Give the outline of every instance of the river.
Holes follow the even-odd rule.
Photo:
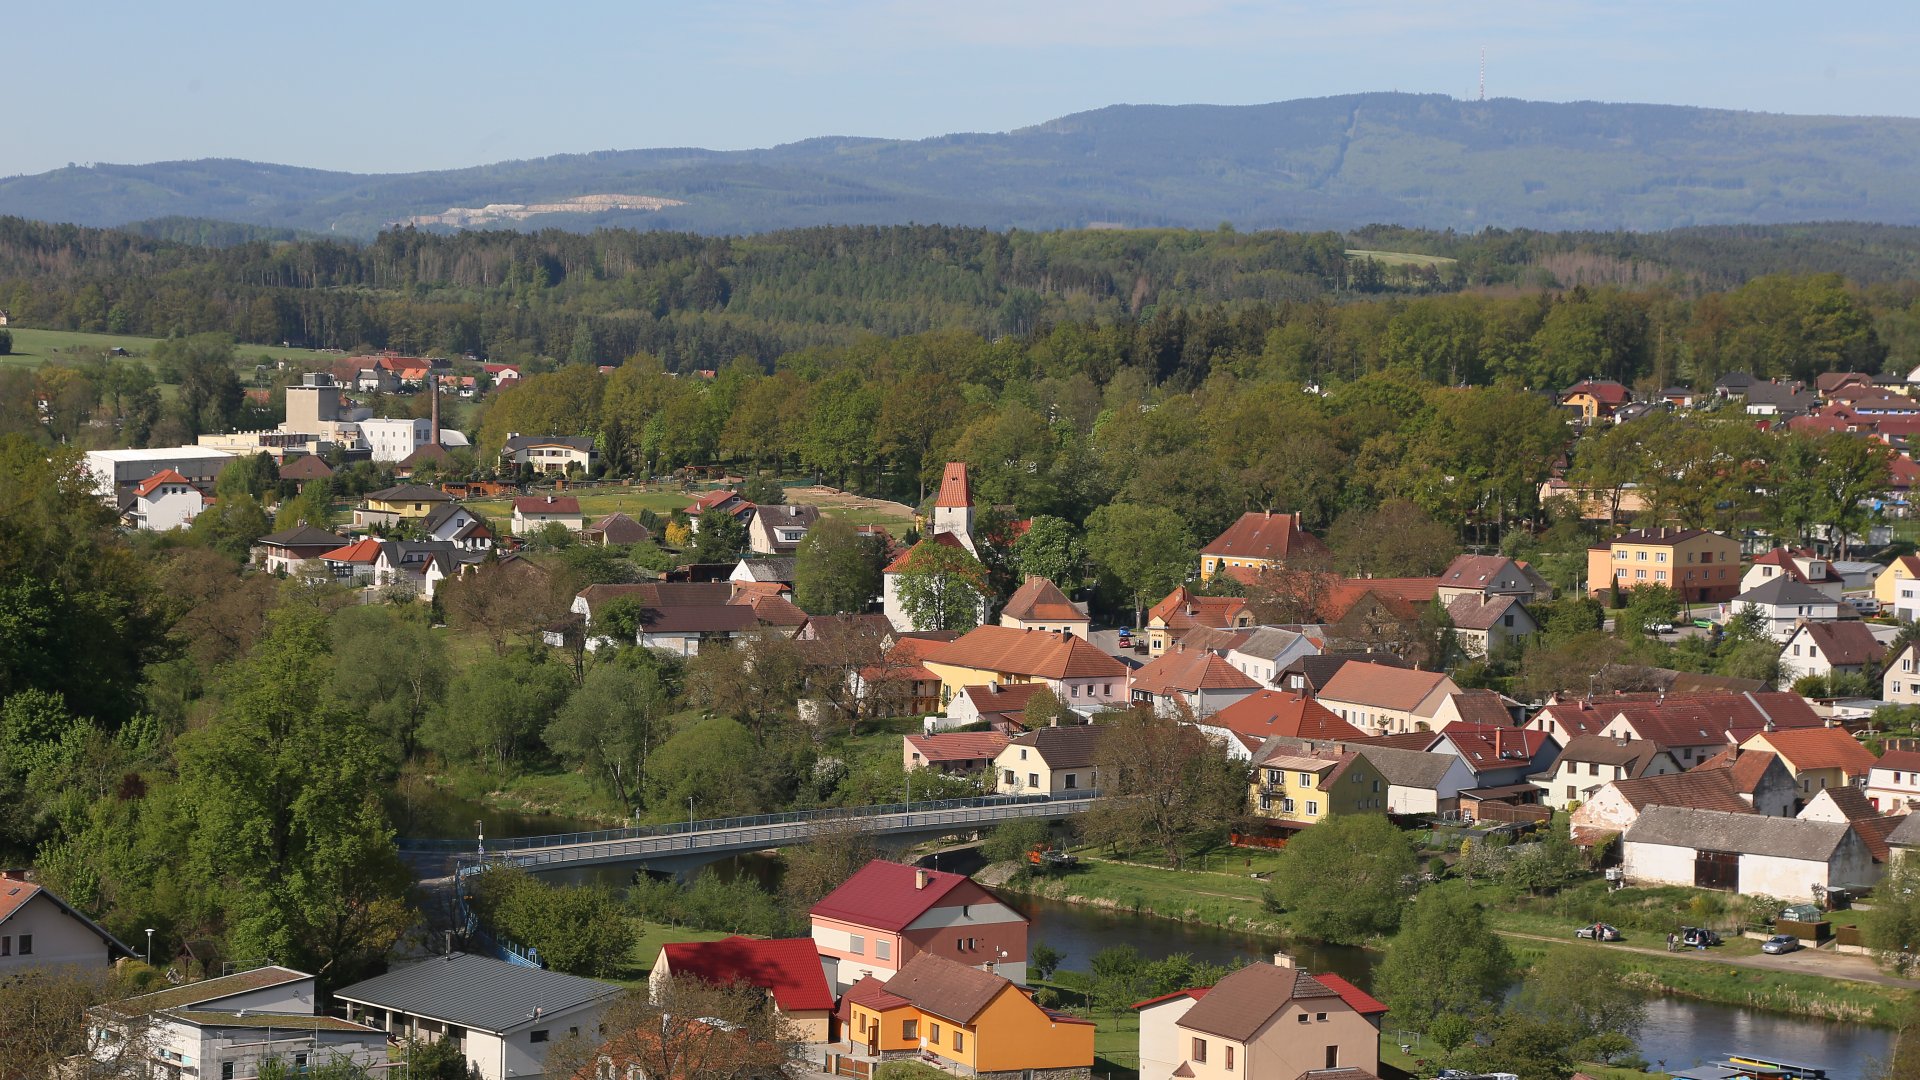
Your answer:
[[[1681,1069],[1739,1051],[1824,1067],[1833,1080],[1858,1080],[1869,1075],[1892,1054],[1893,1032],[1863,1025],[1823,1021],[1684,999],[1663,997],[1649,1000],[1648,1018],[1639,1040],[1641,1054],[1657,1067]],[[1244,959],[1270,959],[1275,950],[1285,948],[1305,970],[1333,972],[1367,988],[1377,955],[1356,948],[1287,942],[1196,925],[1118,914],[1091,907],[1017,896],[1010,900],[1031,919],[1030,942],[1043,942],[1064,954],[1064,968],[1086,970],[1092,954],[1114,945],[1132,945],[1150,960],[1184,952],[1199,960],[1228,966]]]

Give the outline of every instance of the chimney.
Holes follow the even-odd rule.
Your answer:
[[[555,501],[555,497],[552,495],[546,495],[546,503],[551,504]]]
[[[923,868],[916,868],[915,875],[915,886],[916,890],[923,890],[929,885],[929,875],[927,870]]]
[[[1294,969],[1296,965],[1295,959],[1289,954],[1283,951],[1276,951],[1273,956],[1273,963],[1275,967],[1286,969]]]
[[[436,447],[440,446],[440,418],[439,395],[439,381],[436,377],[430,380],[432,388],[431,403],[431,430],[428,444]]]

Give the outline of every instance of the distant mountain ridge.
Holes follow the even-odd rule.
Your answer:
[[[915,141],[826,136],[764,149],[735,151],[671,148],[575,154],[434,172],[368,175],[221,159],[68,168],[0,180],[0,214],[107,227],[169,216],[360,237],[409,219],[463,220],[460,210],[506,204],[537,208],[557,204],[629,208],[484,217],[491,227],[586,229],[607,226],[738,234],[825,224],[930,223],[1036,229],[1113,225],[1346,230],[1378,222],[1430,228],[1661,229],[1714,224],[1765,224],[1825,220],[1920,224],[1920,120],[1885,117],[1794,116],[1659,105],[1459,100],[1439,95],[1376,93],[1245,106],[1115,105],[1003,133],[954,134]]]

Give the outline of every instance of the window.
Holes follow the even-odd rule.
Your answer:
[[[902,1039],[918,1039],[918,1021],[914,1019],[907,1019],[902,1022]]]
[[[1028,752],[1024,747],[1019,750],[1019,760],[1027,760]]]
[[[1298,774],[1298,785],[1304,788],[1311,788],[1314,784],[1314,774],[1303,772]]]
[[[1012,787],[1017,785],[1016,773],[1012,770],[1003,770],[1003,783],[1007,786]]]
[[[1589,776],[1598,776],[1599,772],[1599,767],[1597,762],[1589,762]]]
[[[1315,1022],[1326,1022],[1329,1014],[1322,1012],[1315,1014]]]
[[[1207,1059],[1207,1041],[1195,1036],[1192,1040],[1192,1048],[1191,1059],[1197,1063],[1205,1063]]]
[[[1295,808],[1294,800],[1284,797],[1281,801],[1281,809],[1283,813],[1292,813]]]
[[[848,951],[854,955],[865,955],[865,943],[863,935],[853,934],[849,934],[849,940]]]
[[[1646,561],[1647,553],[1645,550],[1640,550],[1635,553],[1635,557],[1637,561]]]
[[[874,958],[881,960],[886,960],[890,959],[891,949],[891,945],[890,941],[882,939],[877,939],[874,944]]]
[[[1226,1071],[1233,1071],[1235,1066],[1235,1048],[1231,1045],[1224,1046],[1224,1067]]]
[[[0,956],[10,956],[12,939],[10,935],[0,936]]]
[[[1112,683],[1104,683],[1102,689],[1103,696],[1111,696],[1112,692]]]
[[[1658,581],[1665,581],[1667,576],[1665,570],[1657,570],[1655,574],[1655,579]]]
[[[221,1070],[220,1074],[221,1080],[234,1080],[234,1063],[229,1061],[221,1063]]]
[[[1306,805],[1306,811],[1309,816],[1317,815],[1319,810],[1317,801],[1308,801]]]
[[[1577,798],[1577,788],[1573,785],[1568,785],[1565,789],[1565,798],[1570,801]]]
[[[1310,1015],[1304,1012],[1302,1012],[1297,1015],[1297,1022],[1304,1024],[1310,1022]]]
[[[1037,773],[1029,773],[1028,778],[1027,785],[1032,788],[1039,788],[1040,785]]]
[[[1656,561],[1662,563],[1667,562],[1668,556],[1667,552],[1664,551],[1656,553]]]
[[[550,1031],[545,1029],[540,1029],[529,1032],[529,1043],[545,1043],[549,1041]]]
[[[293,1056],[293,1066],[295,1070],[300,1071],[307,1069],[309,1062],[309,1053],[305,1051],[298,1051]]]
[[[1080,695],[1081,688],[1079,684],[1071,684],[1071,694],[1070,696],[1077,699]]]
[[[1279,785],[1283,782],[1280,770],[1273,769],[1269,769],[1265,772],[1268,785]]]
[[[964,1052],[965,1047],[964,1042],[965,1037],[963,1032],[959,1030],[955,1030],[952,1034],[952,1048],[957,1052]]]
[[[1636,579],[1644,580],[1647,576],[1644,568],[1636,569],[1635,574]]]
[[[929,1028],[929,1042],[933,1045],[938,1045],[940,1041],[941,1031],[939,1024],[935,1023],[930,1023]]]
[[[24,956],[31,955],[33,951],[33,939],[31,934],[22,934],[19,938],[19,955]]]
[[[1064,787],[1067,789],[1073,789],[1077,788],[1077,774],[1073,773],[1066,773],[1064,780]]]

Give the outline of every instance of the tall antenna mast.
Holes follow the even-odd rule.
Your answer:
[[[1479,78],[1479,93],[1478,100],[1482,102],[1486,101],[1485,94],[1485,83],[1486,51],[1483,44],[1480,49]]]

